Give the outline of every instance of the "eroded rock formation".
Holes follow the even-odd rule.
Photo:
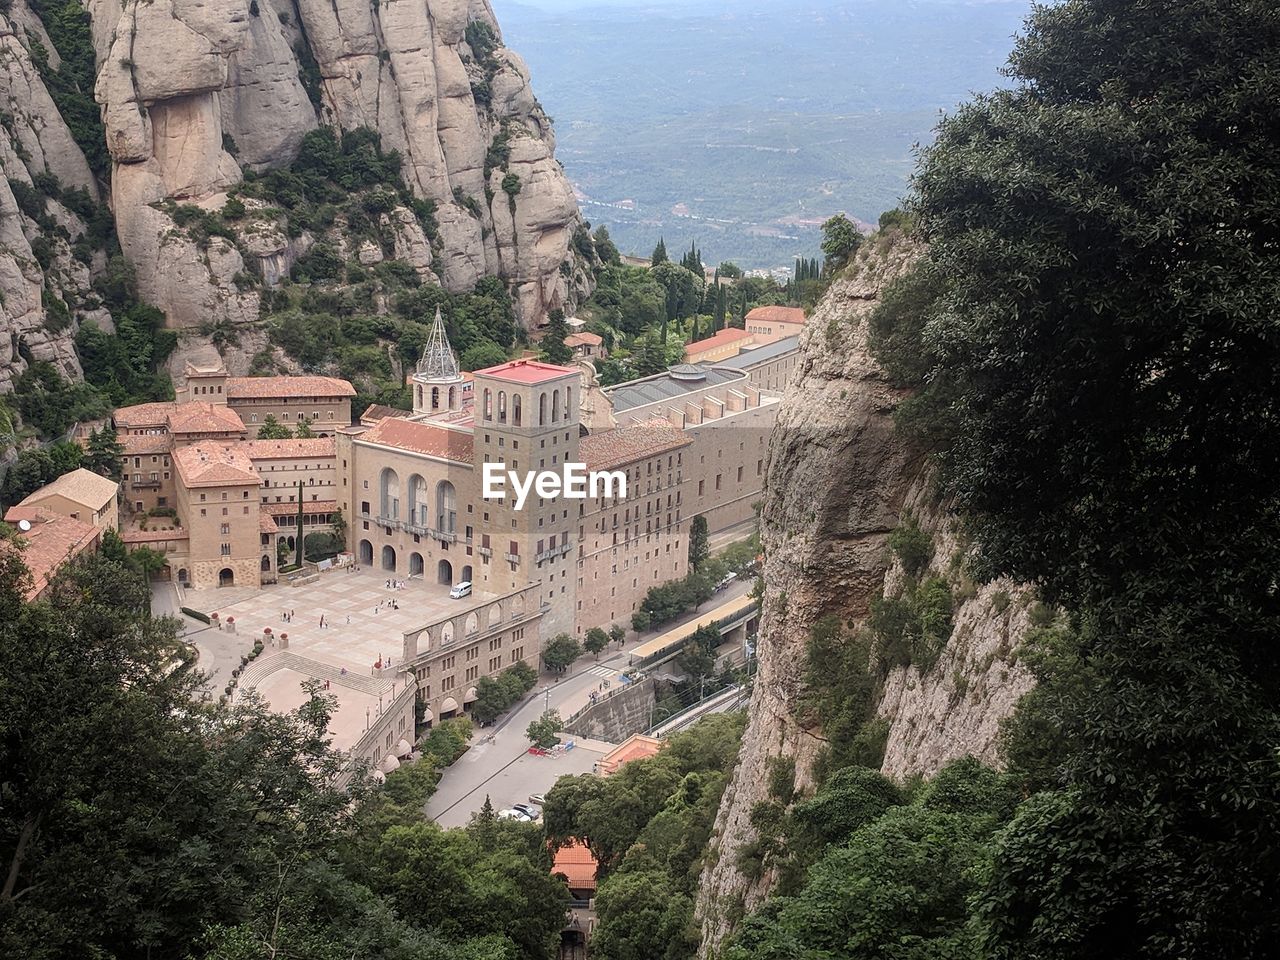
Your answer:
[[[487,0],[82,0],[91,22],[92,96],[100,107],[111,167],[96,177],[48,88],[48,72],[62,69],[57,45],[24,0],[13,0],[0,15],[0,158],[7,180],[28,184],[42,172],[111,204],[121,248],[136,270],[139,296],[163,310],[170,326],[190,332],[221,325],[252,326],[259,318],[260,284],[274,287],[316,240],[325,239],[366,267],[388,256],[405,261],[426,281],[464,292],[485,274],[507,280],[522,324],[536,327],[554,306],[571,307],[591,289],[590,265],[579,263],[571,242],[581,220],[569,184],[555,159],[550,122],[530,90],[527,67],[505,46]],[[415,196],[435,203],[434,232],[403,204],[382,215],[380,226],[390,239],[386,250],[343,237],[340,223],[324,238],[309,236],[268,215],[247,218],[231,236],[199,237],[175,222],[174,204],[219,211],[246,172],[284,166],[295,158],[304,137],[322,123],[343,131],[368,127],[403,158],[403,177]],[[6,389],[25,363],[18,354],[54,361],[71,377],[79,374],[72,342],[83,298],[71,296],[73,323],[49,322],[41,301],[62,288],[88,287],[88,276],[102,265],[75,261],[66,254],[84,224],[63,208],[51,212],[71,237],[54,236],[22,213],[10,190],[0,189],[0,390]],[[184,351],[199,348],[199,336],[183,335]],[[37,258],[30,245],[43,236]]]
[[[895,430],[893,415],[906,394],[890,385],[867,347],[868,318],[885,286],[908,267],[918,250],[901,242],[886,249],[864,250],[846,277],[835,283],[808,320],[802,340],[803,368],[788,389],[771,443],[762,517],[766,595],[758,648],[759,666],[739,763],[720,810],[697,906],[703,932],[703,955],[709,955],[740,918],[766,897],[776,878],[769,868],[756,879],[739,870],[737,856],[757,835],[749,819],[754,806],[768,798],[769,760],[779,756],[795,758],[797,791],[812,792],[814,759],[826,744],[821,728],[801,724],[808,642],[814,625],[831,614],[853,629],[866,621],[873,599],[898,590],[904,573],[887,548],[889,536],[908,512],[935,541],[931,571],[952,576],[963,552],[954,518],[936,500],[927,459]],[[882,772],[900,779],[914,773],[929,775],[950,760],[968,753],[995,763],[997,727],[1032,681],[1012,652],[1026,627],[1029,596],[1012,584],[992,582],[957,597],[953,631],[937,662],[923,674],[914,666],[890,670],[884,680],[876,713],[890,724]]]
[[[362,0],[155,0],[149,3],[89,0],[100,65],[95,94],[103,110],[113,162],[112,193],[122,247],[139,266],[140,291],[178,326],[214,322],[247,323],[257,318],[257,293],[236,289],[232,279],[245,268],[244,252],[233,245],[203,249],[181,233],[159,204],[166,200],[213,204],[242,178],[242,171],[280,165],[293,158],[304,135],[321,122],[347,130],[368,126],[404,158],[404,177],[417,196],[435,201],[439,235],[432,278],[454,291],[468,289],[486,273],[509,280],[522,323],[536,326],[551,307],[573,303],[591,282],[575,262],[569,242],[580,218],[569,185],[555,159],[551,126],[529,87],[527,69],[517,55],[501,46],[497,23],[485,0],[392,0],[374,5]],[[415,237],[406,237],[404,250],[416,268],[430,266],[432,251]],[[501,137],[510,153],[504,164],[485,164],[492,146]],[[280,248],[260,253],[259,271],[269,278]]]

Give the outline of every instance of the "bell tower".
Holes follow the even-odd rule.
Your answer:
[[[458,361],[450,346],[439,306],[437,308],[430,334],[412,379],[413,402],[414,414],[427,417],[462,409],[464,381],[459,370]]]

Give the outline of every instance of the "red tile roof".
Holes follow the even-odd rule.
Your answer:
[[[296,459],[303,458],[316,459],[333,458],[336,452],[336,440],[330,436],[322,438],[311,438],[276,440],[262,440],[244,441],[236,444],[235,448],[246,454],[252,460],[281,459]]]
[[[337,378],[318,376],[303,376],[293,377],[271,376],[267,377],[232,377],[227,380],[227,395],[229,399],[272,398],[289,399],[343,397],[353,397],[356,391],[350,382]]]
[[[188,487],[258,485],[261,481],[248,457],[237,449],[213,442],[202,442],[173,451],[173,460],[184,485]]]
[[[563,340],[565,345],[571,347],[582,345],[599,346],[603,344],[603,338],[599,335],[587,332],[582,332],[569,335]]]
[[[661,740],[641,734],[634,734],[598,762],[598,768],[602,776],[609,776],[629,762],[653,756],[661,751],[664,744]]]
[[[356,438],[360,442],[368,442],[456,462],[470,464],[474,462],[473,437],[470,433],[451,429],[429,422],[418,422],[395,418],[385,418]]]
[[[383,404],[371,404],[360,416],[361,422],[371,424],[379,420],[391,417],[407,417],[412,415],[411,411],[404,410]]]
[[[60,476],[32,493],[20,503],[24,506],[33,506],[53,496],[59,496],[95,511],[101,510],[114,501],[119,490],[119,483],[83,468],[78,468]]]
[[[602,470],[623,466],[687,446],[692,442],[683,432],[665,419],[656,418],[625,426],[590,434],[580,440],[579,455],[589,470]]]
[[[804,310],[800,308],[780,306],[761,306],[753,309],[746,316],[746,321],[779,322],[804,326],[806,320]]]
[[[578,369],[550,364],[531,359],[520,359],[475,372],[476,376],[485,376],[516,383],[535,384],[549,381],[571,375],[578,375]]]
[[[225,433],[244,434],[245,427],[239,415],[225,406],[201,401],[192,401],[175,405],[167,420],[167,426],[170,434],[211,433]]]
[[[569,888],[576,890],[595,890],[597,886],[597,877],[598,863],[588,847],[575,839],[571,839],[567,845],[558,849],[553,859],[552,873],[564,875]]]
[[[27,531],[18,530],[18,536],[22,545],[22,559],[31,575],[31,585],[26,594],[26,600],[33,600],[43,593],[61,566],[97,544],[99,535],[98,528],[82,521],[59,515],[40,507],[15,506],[6,513],[5,520],[17,527],[23,519],[32,525]],[[0,539],[0,549],[10,549],[8,541]]]
[[[686,356],[690,356],[750,338],[753,336],[745,330],[734,328],[727,328],[717,332],[710,337],[688,344],[686,348]]]
[[[259,513],[260,527],[260,533],[274,534],[279,532],[279,528],[274,519],[265,509]]]
[[[171,446],[171,438],[166,434],[148,434],[134,435],[122,434],[118,439],[126,455],[142,455],[168,453]]]
[[[146,427],[165,427],[169,416],[177,405],[173,402],[152,402],[117,408],[113,413],[113,419],[117,427],[138,429]]]

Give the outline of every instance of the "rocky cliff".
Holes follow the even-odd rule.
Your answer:
[[[744,874],[737,855],[757,838],[751,811],[768,797],[772,757],[794,757],[798,793],[813,791],[814,762],[828,742],[802,703],[808,669],[807,646],[815,624],[833,615],[850,630],[865,626],[874,600],[900,594],[906,574],[888,547],[890,534],[909,516],[932,539],[932,557],[924,573],[953,582],[953,627],[938,657],[927,668],[896,666],[882,671],[875,712],[887,728],[882,772],[897,778],[934,772],[951,759],[968,754],[995,763],[997,727],[1032,681],[1017,659],[1017,643],[1027,627],[1033,598],[1008,582],[975,585],[963,575],[965,550],[957,522],[936,499],[927,458],[894,429],[894,411],[906,396],[889,383],[868,350],[868,318],[886,285],[908,267],[917,252],[908,242],[883,242],[867,247],[811,314],[802,339],[803,366],[788,390],[771,440],[762,519],[765,601],[758,647],[759,667],[738,767],[721,807],[699,896],[704,955],[710,954],[739,918],[762,900],[777,879],[767,861],[763,873]]]
[[[466,291],[486,274],[504,279],[521,324],[535,328],[554,306],[572,307],[591,288],[591,273],[572,243],[581,220],[569,185],[556,159],[550,122],[530,89],[526,65],[505,46],[488,0],[86,0],[87,31],[74,52],[102,121],[98,134],[109,152],[94,174],[85,155],[85,129],[99,117],[69,119],[48,88],[52,80],[68,87],[68,25],[81,15],[74,0],[47,0],[33,10],[24,0],[11,0],[0,14],[0,98],[4,121],[0,152],[7,180],[28,183],[39,172],[109,201],[121,249],[136,270],[138,297],[164,311],[169,326],[187,330],[224,326],[250,327],[259,320],[263,297],[316,242],[325,241],[354,263],[402,259],[424,280],[453,292]],[[378,212],[383,248],[373,251],[339,219],[318,228],[293,224],[269,196],[214,237],[192,231],[178,208],[195,207],[217,218],[248,175],[291,164],[308,132],[322,125],[342,131],[373,130],[385,151],[397,151],[407,198]],[[0,348],[0,391],[22,365],[17,352],[55,361],[69,374],[75,374],[74,336],[80,301],[70,304],[71,322],[53,331],[39,292],[90,279],[92,261],[81,270],[29,248],[38,234],[57,249],[62,231],[39,225],[8,192],[0,191],[0,289],[4,294]],[[77,229],[56,206],[47,212],[75,242]]]

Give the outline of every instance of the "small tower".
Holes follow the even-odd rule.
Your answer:
[[[414,414],[429,416],[440,413],[456,411],[462,408],[464,381],[460,373],[457,359],[450,346],[439,306],[437,307],[434,322],[427,342],[412,378]]]

